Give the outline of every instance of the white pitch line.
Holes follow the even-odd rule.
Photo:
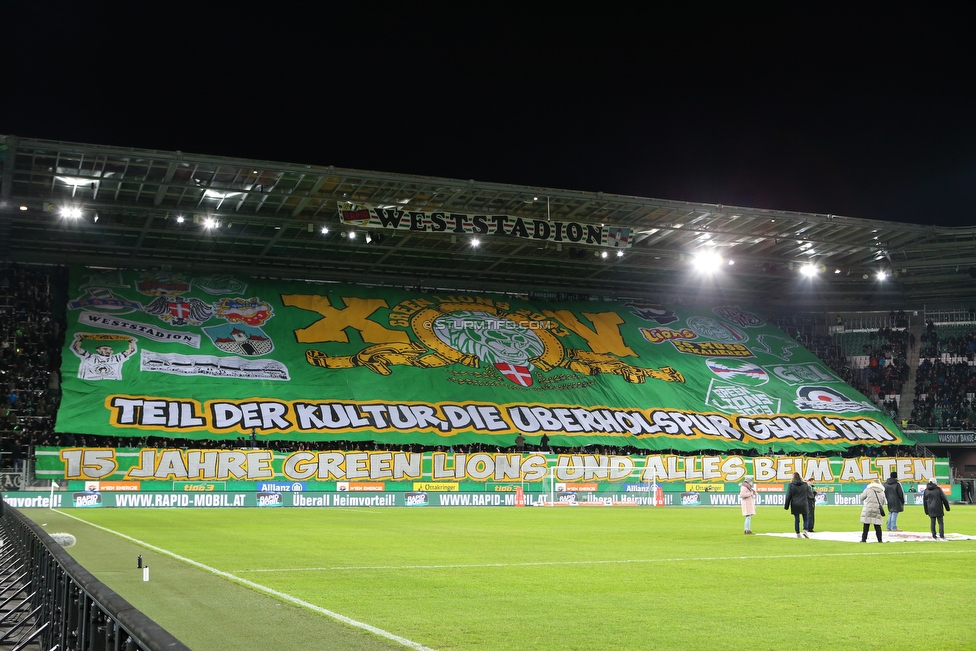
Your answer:
[[[819,554],[749,555],[710,557],[679,557],[652,559],[631,559],[576,561],[552,561],[505,563],[410,565],[337,566],[329,567],[284,568],[272,569],[246,569],[234,570],[239,573],[264,573],[321,571],[406,570],[497,568],[546,566],[566,566],[624,564],[637,564],[671,562],[707,562],[737,560],[759,560],[836,557],[859,557],[901,555],[976,553],[976,549],[966,549],[950,550],[942,549],[937,551],[858,552]]]
[[[368,624],[329,610],[287,594],[209,566],[161,548],[114,530],[90,522],[61,510],[55,511],[70,518],[129,541],[148,549],[250,588],[326,616],[348,625],[364,630],[417,651],[436,651],[421,644]]]

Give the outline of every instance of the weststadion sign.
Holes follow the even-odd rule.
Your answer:
[[[533,219],[493,214],[473,214],[437,211],[430,212],[402,210],[395,207],[374,207],[348,203],[339,205],[339,217],[343,224],[365,228],[420,232],[438,232],[458,234],[510,236],[529,240],[615,248],[630,248],[632,244],[632,229],[628,227],[613,227],[569,221]]]

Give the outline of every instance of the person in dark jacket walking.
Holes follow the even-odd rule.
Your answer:
[[[905,500],[904,492],[902,487],[898,480],[896,471],[892,471],[884,486],[886,502],[888,507],[889,512],[886,524],[886,531],[902,531],[897,526],[897,522],[898,514],[904,510]]]
[[[923,494],[923,507],[925,514],[930,517],[930,521],[931,531],[933,539],[945,541],[944,530],[944,513],[951,510],[947,499],[941,487],[934,482],[930,479]],[[938,522],[938,529],[939,535],[936,537],[936,522]]]
[[[809,533],[814,533],[815,521],[815,511],[818,492],[815,487],[812,477],[807,480],[809,505],[809,516],[806,531]]]
[[[793,478],[788,487],[785,499],[784,509],[789,509],[793,515],[796,535],[799,538],[803,537],[808,538],[807,532],[808,528],[809,506],[809,487],[805,481],[800,477],[799,473],[794,473]],[[803,531],[801,535],[800,523],[801,515],[803,522]]]

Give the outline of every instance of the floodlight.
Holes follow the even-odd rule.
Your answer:
[[[181,223],[180,224],[184,223],[185,220],[183,216],[182,215],[178,215],[176,219],[177,223]]]
[[[215,228],[216,224],[215,220],[209,217],[204,219],[203,226],[208,229]]]
[[[372,237],[368,231],[365,235],[365,240],[367,244],[371,243],[372,241]]]
[[[723,262],[721,255],[712,251],[703,251],[695,254],[693,258],[693,262],[697,270],[703,273],[712,273],[716,271]]]
[[[819,270],[815,265],[811,264],[805,264],[800,267],[800,273],[807,278],[811,278],[817,275]]]
[[[82,212],[80,208],[74,207],[63,207],[60,212],[61,216],[72,219],[77,219],[82,216]]]
[[[479,238],[472,238],[470,242],[471,246],[475,248],[479,247],[480,246],[480,242]]]
[[[322,234],[328,234],[329,230],[327,226],[322,226],[321,231]]]
[[[602,251],[601,254],[601,258],[605,258],[604,259],[608,257],[608,255],[607,251]]]
[[[887,276],[886,272],[882,270],[883,271],[878,271],[876,275],[877,280],[882,281],[886,280]]]
[[[621,257],[624,255],[624,251],[622,250],[618,250],[616,254],[618,256],[616,257]]]
[[[28,209],[28,207],[26,205],[22,205],[18,208],[22,211],[27,211]]]

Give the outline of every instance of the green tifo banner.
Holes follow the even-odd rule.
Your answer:
[[[801,451],[902,443],[901,433],[891,421],[796,342],[752,311],[731,305],[686,310],[649,302],[529,302],[508,296],[426,293],[348,285],[259,280],[242,277],[126,272],[93,273],[73,267],[62,372],[63,397],[57,421],[58,432],[139,437],[150,435],[195,439],[236,439],[254,432],[259,440],[374,441],[390,444],[448,445],[475,442],[511,447],[520,431],[533,446],[545,435],[556,446],[613,445],[682,450],[754,448]]]

